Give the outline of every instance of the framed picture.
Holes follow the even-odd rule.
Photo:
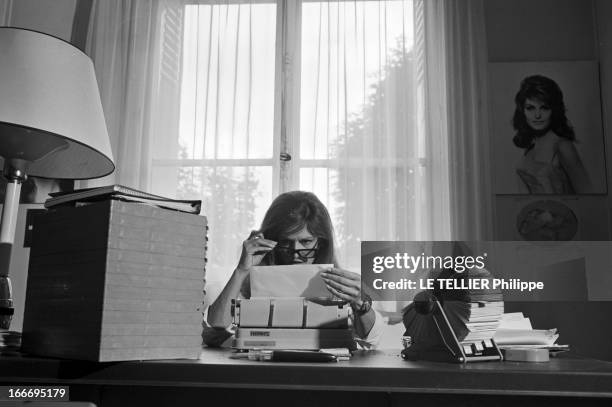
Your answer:
[[[598,64],[593,61],[574,61],[568,62],[489,63],[490,103],[494,181],[495,194],[541,194],[546,195],[607,194],[605,153],[602,123]]]

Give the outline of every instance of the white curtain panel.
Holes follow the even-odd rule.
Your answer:
[[[426,206],[429,215],[425,218],[427,235],[421,240],[451,240],[451,219],[449,157],[447,78],[448,74],[446,69],[447,51],[445,17],[445,0],[415,0],[415,14],[419,28],[417,38],[417,46],[419,50],[418,71],[421,78],[419,92],[421,124],[419,130],[424,140],[423,145],[427,152],[425,161],[429,170],[429,178],[425,184],[428,199]]]
[[[313,190],[324,199],[330,208],[339,240],[341,262],[353,267],[359,267],[360,242],[364,240],[424,240],[436,237],[446,238],[443,225],[448,223],[447,205],[442,202],[449,195],[437,193],[448,186],[446,162],[442,159],[446,145],[445,134],[428,106],[445,106],[444,93],[432,91],[432,82],[441,80],[430,61],[425,36],[432,43],[443,39],[438,33],[442,19],[426,18],[422,1],[386,1],[305,2],[302,9],[301,87],[299,132],[300,136],[298,170],[300,188]]]
[[[484,240],[491,239],[493,235],[493,197],[491,183],[490,147],[488,130],[487,75],[487,58],[483,0],[444,0],[446,59],[447,106],[448,122],[450,206],[451,212],[451,236],[453,240]]]
[[[184,8],[178,31],[181,32],[179,96],[179,123],[177,135],[169,145],[167,137],[157,137],[153,145],[152,186],[184,198],[195,197],[203,200],[203,209],[210,222],[207,273],[209,298],[214,299],[216,288],[220,289],[237,264],[242,243],[251,231],[258,228],[265,211],[278,191],[279,137],[275,129],[275,101],[279,95],[276,77],[276,27],[279,7],[273,2],[248,1],[205,1],[193,2]]]
[[[139,0],[107,1],[96,0],[93,5],[86,48],[86,52],[94,62],[109,134],[116,163],[116,171],[112,176],[84,183],[89,186],[117,183],[132,187],[150,190],[150,161],[151,141],[156,133],[164,131],[169,127],[176,132],[176,116],[172,114],[178,110],[178,98],[159,86],[162,73],[160,49],[163,37],[162,17],[170,10],[180,8],[179,2]]]

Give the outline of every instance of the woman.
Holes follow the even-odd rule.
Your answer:
[[[266,213],[259,231],[253,231],[243,244],[241,257],[237,266],[225,287],[213,304],[209,307],[207,320],[210,327],[206,327],[203,335],[205,343],[210,346],[217,346],[230,335],[224,328],[231,326],[231,300],[239,297],[250,298],[249,274],[254,266],[262,264],[268,265],[295,264],[305,263],[312,264],[334,264],[333,268],[321,274],[330,293],[349,303],[353,310],[353,329],[358,342],[366,347],[375,346],[379,339],[382,328],[382,322],[371,306],[371,302],[363,301],[361,297],[361,284],[359,275],[338,267],[334,250],[333,229],[328,211],[316,196],[310,192],[292,191],[280,195],[275,199]]]
[[[530,194],[571,194],[592,192],[591,182],[575,147],[575,134],[566,116],[562,92],[555,80],[539,75],[534,75],[524,79],[515,98],[516,107],[513,119],[513,126],[516,131],[513,141],[516,146],[525,150],[523,157],[517,167],[517,172],[523,185]]]

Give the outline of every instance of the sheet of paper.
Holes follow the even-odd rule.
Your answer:
[[[556,329],[542,330],[499,329],[495,333],[494,340],[499,345],[545,345],[549,346],[554,344],[558,337]]]
[[[296,265],[264,266],[258,266],[254,267],[250,274],[251,293],[251,297],[302,297],[312,299],[334,300],[333,296],[327,289],[324,281],[321,277],[321,272],[329,269],[334,266],[330,264],[300,264]]]
[[[531,330],[532,326],[529,318],[524,317],[523,313],[519,312],[514,313],[509,313],[503,314],[499,325],[498,329],[508,329],[527,330]]]

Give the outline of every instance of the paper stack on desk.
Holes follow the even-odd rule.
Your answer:
[[[514,313],[504,314],[499,328],[496,332],[494,338],[497,344],[503,348],[545,348],[555,350],[569,349],[568,345],[557,345],[556,342],[559,336],[556,329],[533,329],[529,318],[524,317],[522,313]]]
[[[452,301],[450,302],[445,302],[444,307],[448,320],[457,336],[461,341],[477,341],[492,338],[499,325],[499,322],[504,310],[504,305],[503,301],[480,302],[468,302]]]
[[[127,202],[109,200],[80,207],[59,207],[39,217],[35,222],[29,270],[23,333],[23,351],[37,355],[99,361],[182,358],[198,358],[201,350],[201,327],[206,245],[206,217]]]

